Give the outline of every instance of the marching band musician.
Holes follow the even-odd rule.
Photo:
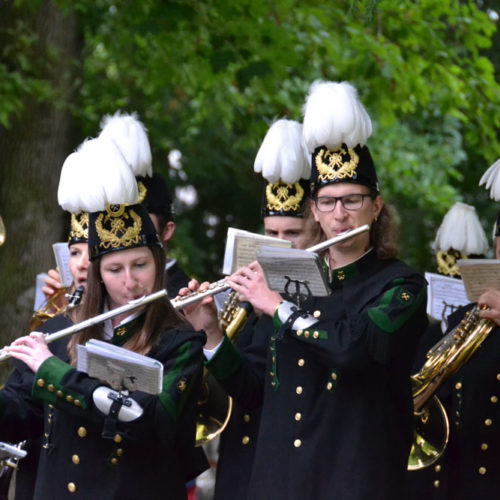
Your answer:
[[[204,334],[193,330],[165,298],[81,332],[54,342],[48,347],[42,334],[37,332],[17,340],[5,350],[32,369],[34,384],[25,381],[16,398],[2,393],[1,407],[2,433],[14,440],[25,438],[33,423],[40,427],[36,409],[43,408],[43,439],[34,498],[164,498],[166,492],[173,499],[186,499],[185,482],[202,470],[193,470],[188,450],[194,446],[195,409],[201,368],[200,362]],[[86,299],[77,311],[76,320],[81,321],[163,288],[165,254],[152,222],[143,206],[137,203],[138,193],[134,175],[113,143],[104,139],[94,139],[86,142],[65,161],[60,184],[60,204],[72,213],[82,209],[89,212],[89,250],[91,263],[88,272]],[[132,419],[125,417],[121,407],[102,394],[114,394],[104,383],[76,370],[77,346],[92,338],[98,338],[159,360],[164,366],[163,390],[158,396],[132,390],[127,400],[135,412]],[[80,186],[79,198],[70,187],[71,196],[66,196],[64,186]]]
[[[267,181],[263,191],[261,211],[266,235],[292,241],[295,248],[305,249],[319,242],[322,237],[321,229],[314,220],[310,207],[309,187],[310,167],[307,151],[302,135],[302,125],[297,122],[283,119],[275,121],[268,131],[256,156],[254,170],[261,173]],[[230,422],[220,437],[219,457],[217,463],[215,489],[215,500],[229,500],[246,497],[254,457],[260,418],[260,408],[244,408],[234,402]],[[259,317],[253,311],[234,344],[263,371],[265,370],[265,358],[271,331],[256,326]],[[210,370],[212,366],[209,361],[206,366]]]
[[[372,230],[330,248],[325,258],[325,269],[329,275],[331,294],[327,297],[309,297],[301,307],[263,292],[263,277],[257,266],[242,269],[227,279],[242,300],[250,301],[255,308],[262,310],[274,331],[268,348],[264,387],[251,364],[223,335],[214,319],[209,298],[185,311],[194,325],[204,324],[208,346],[218,347],[212,363],[216,363],[226,387],[237,401],[250,405],[263,401],[256,453],[247,498],[299,499],[308,498],[345,500],[406,498],[405,475],[412,437],[413,408],[410,384],[410,373],[418,337],[428,324],[425,309],[426,290],[424,278],[397,259],[390,214],[381,197],[373,162],[365,142],[371,133],[371,122],[353,87],[349,83],[315,82],[311,88],[305,107],[304,136],[312,157],[311,189],[313,214],[328,239],[368,223]]]
[[[481,346],[464,365],[447,381],[439,395],[448,393],[448,398],[442,400],[450,419],[450,438],[443,456],[432,469],[432,476],[426,491],[433,490],[431,498],[442,500],[468,500],[472,498],[491,499],[498,497],[498,478],[500,474],[500,338],[499,334],[500,320],[500,288],[486,290],[479,298],[477,304],[488,308],[479,312],[482,318],[494,321],[494,326]],[[500,172],[500,160],[497,160],[486,172],[480,180],[480,185],[485,184],[490,190],[490,196],[496,201],[500,201],[500,194],[498,181]],[[465,314],[475,304],[470,304],[457,310],[448,317],[448,329],[445,334],[459,325]],[[500,211],[496,221],[494,236],[495,258],[500,260]]]
[[[151,169],[152,156],[146,128],[134,113],[130,114],[117,111],[114,115],[105,115],[101,121],[101,132],[98,136],[111,140],[115,143],[131,166],[137,178],[139,189],[139,201],[144,204],[166,251],[168,245],[175,233],[175,224],[173,206],[173,200],[165,177],[158,173],[153,173]],[[168,257],[165,270],[166,274],[166,287],[170,297],[173,298],[177,296],[180,289],[186,286],[189,281],[189,277],[179,265],[176,260]]]
[[[71,215],[70,230],[68,238],[69,254],[69,268],[73,278],[73,283],[69,291],[70,294],[80,287],[85,288],[87,279],[87,271],[89,263],[88,254],[88,212],[80,212]],[[15,500],[29,500],[33,498],[41,441],[37,434],[41,434],[43,418],[43,412],[40,408],[39,415],[40,426],[36,427],[39,431],[33,430],[33,439],[24,439],[23,449],[28,453],[17,465],[15,477]],[[14,360],[14,371],[2,390],[0,397],[16,397],[21,388],[26,385],[25,379],[32,381],[33,375],[30,369],[23,363],[18,360]],[[61,329],[70,325],[69,315],[73,313],[68,309],[61,311],[66,313],[60,315],[57,319],[53,318],[52,323],[58,325],[57,329]],[[59,273],[54,269],[55,287],[44,291],[49,300],[61,287]],[[63,298],[67,304],[67,299]],[[64,303],[59,304],[63,307]]]
[[[437,273],[439,275],[460,280],[461,276],[457,261],[461,259],[474,258],[485,258],[489,250],[488,241],[478,216],[474,207],[457,201],[445,215],[438,229],[432,246],[435,256]],[[439,442],[432,443],[442,455],[434,461],[435,457],[429,455],[426,460],[421,457],[424,466],[416,470],[409,470],[408,475],[410,498],[417,500],[423,497],[435,499],[441,499],[446,488],[447,464],[446,455],[449,447],[439,448]],[[450,291],[444,299],[444,306],[440,318],[430,318],[429,326],[420,340],[413,371],[418,374],[427,359],[427,354],[431,348],[443,339],[443,335],[448,331],[448,322],[451,314],[465,304],[450,286]],[[437,392],[438,399],[445,407],[449,407],[449,401],[454,390],[450,382],[445,382]],[[437,290],[433,291],[431,279],[429,296],[440,293]]]

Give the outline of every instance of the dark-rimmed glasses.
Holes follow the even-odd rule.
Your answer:
[[[338,200],[344,209],[351,211],[359,210],[363,206],[363,202],[365,197],[372,197],[372,194],[359,194],[350,194],[338,197],[330,196],[321,196],[314,199],[315,204],[317,208],[320,212],[332,212],[335,208]]]

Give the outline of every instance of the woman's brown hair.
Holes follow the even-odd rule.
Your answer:
[[[186,320],[173,308],[168,298],[162,298],[147,304],[145,320],[142,329],[122,346],[139,354],[147,354],[156,342],[162,332],[168,328],[173,328],[185,324]],[[75,314],[75,320],[79,322],[98,315],[103,312],[107,293],[100,274],[100,257],[89,264],[86,290],[83,302]],[[71,364],[76,367],[76,345],[85,343],[92,338],[104,339],[104,331],[102,323],[89,328],[72,336],[68,345],[68,352]],[[165,288],[165,251],[158,246],[149,246],[153,255],[156,271],[153,292],[160,290]]]

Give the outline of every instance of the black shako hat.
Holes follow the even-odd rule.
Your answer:
[[[74,213],[71,214],[70,230],[68,238],[68,245],[79,243],[88,243],[89,223],[89,216],[88,212],[80,212],[76,214]]]
[[[357,91],[349,82],[324,82],[316,81],[311,86],[304,107],[304,116],[303,129],[304,139],[311,156],[311,195],[314,197],[322,186],[335,183],[346,182],[365,185],[374,193],[379,193],[379,185],[373,160],[368,148],[365,144],[372,131],[371,119],[359,99]]]
[[[104,211],[93,212],[89,214],[89,257],[91,261],[105,254],[115,251],[154,245],[162,246],[161,242],[151,219],[143,204],[138,203],[133,205],[119,204],[109,204]]]
[[[165,216],[167,221],[174,221],[173,210],[173,200],[167,183],[163,175],[154,172],[151,177],[138,177],[137,179],[139,192],[139,200],[145,207],[148,213]]]
[[[310,193],[309,181],[310,173],[310,166],[307,149],[305,145],[302,133],[302,125],[296,121],[281,119],[273,123],[267,132],[256,156],[254,164],[254,171],[260,173],[268,181],[264,187],[261,202],[261,214],[262,218],[269,216],[284,216],[303,217],[305,204],[308,202]]]

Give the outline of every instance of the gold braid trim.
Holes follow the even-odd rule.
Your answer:
[[[69,239],[88,239],[89,221],[89,216],[88,212],[82,212],[78,214],[71,213],[71,227],[70,232]]]
[[[355,151],[351,148],[346,149],[346,145],[342,145],[340,149],[335,152],[325,148],[321,148],[315,156],[315,164],[318,171],[318,180],[321,181],[339,179],[352,178],[356,173],[356,168],[359,162],[359,157]]]
[[[461,275],[458,267],[457,260],[467,258],[467,256],[456,250],[452,249],[448,251],[439,250],[436,255],[437,267],[438,272],[443,275],[455,277],[460,277]]]
[[[145,199],[147,194],[147,190],[146,186],[141,182],[143,181],[139,181],[137,185],[138,185],[138,202],[136,203],[143,203]]]
[[[267,208],[272,211],[286,211],[284,212],[298,211],[304,196],[304,190],[301,185],[298,183],[291,184],[273,183],[275,184],[268,183],[266,190]]]
[[[107,210],[107,215],[101,213],[98,217],[95,224],[97,234],[100,240],[99,246],[104,249],[124,247],[128,247],[139,243],[141,239],[142,221],[140,216],[133,210],[125,211],[125,205],[112,206],[108,205]],[[126,222],[133,223],[127,227]],[[127,220],[131,217],[132,221]],[[103,227],[106,225],[109,229]]]

